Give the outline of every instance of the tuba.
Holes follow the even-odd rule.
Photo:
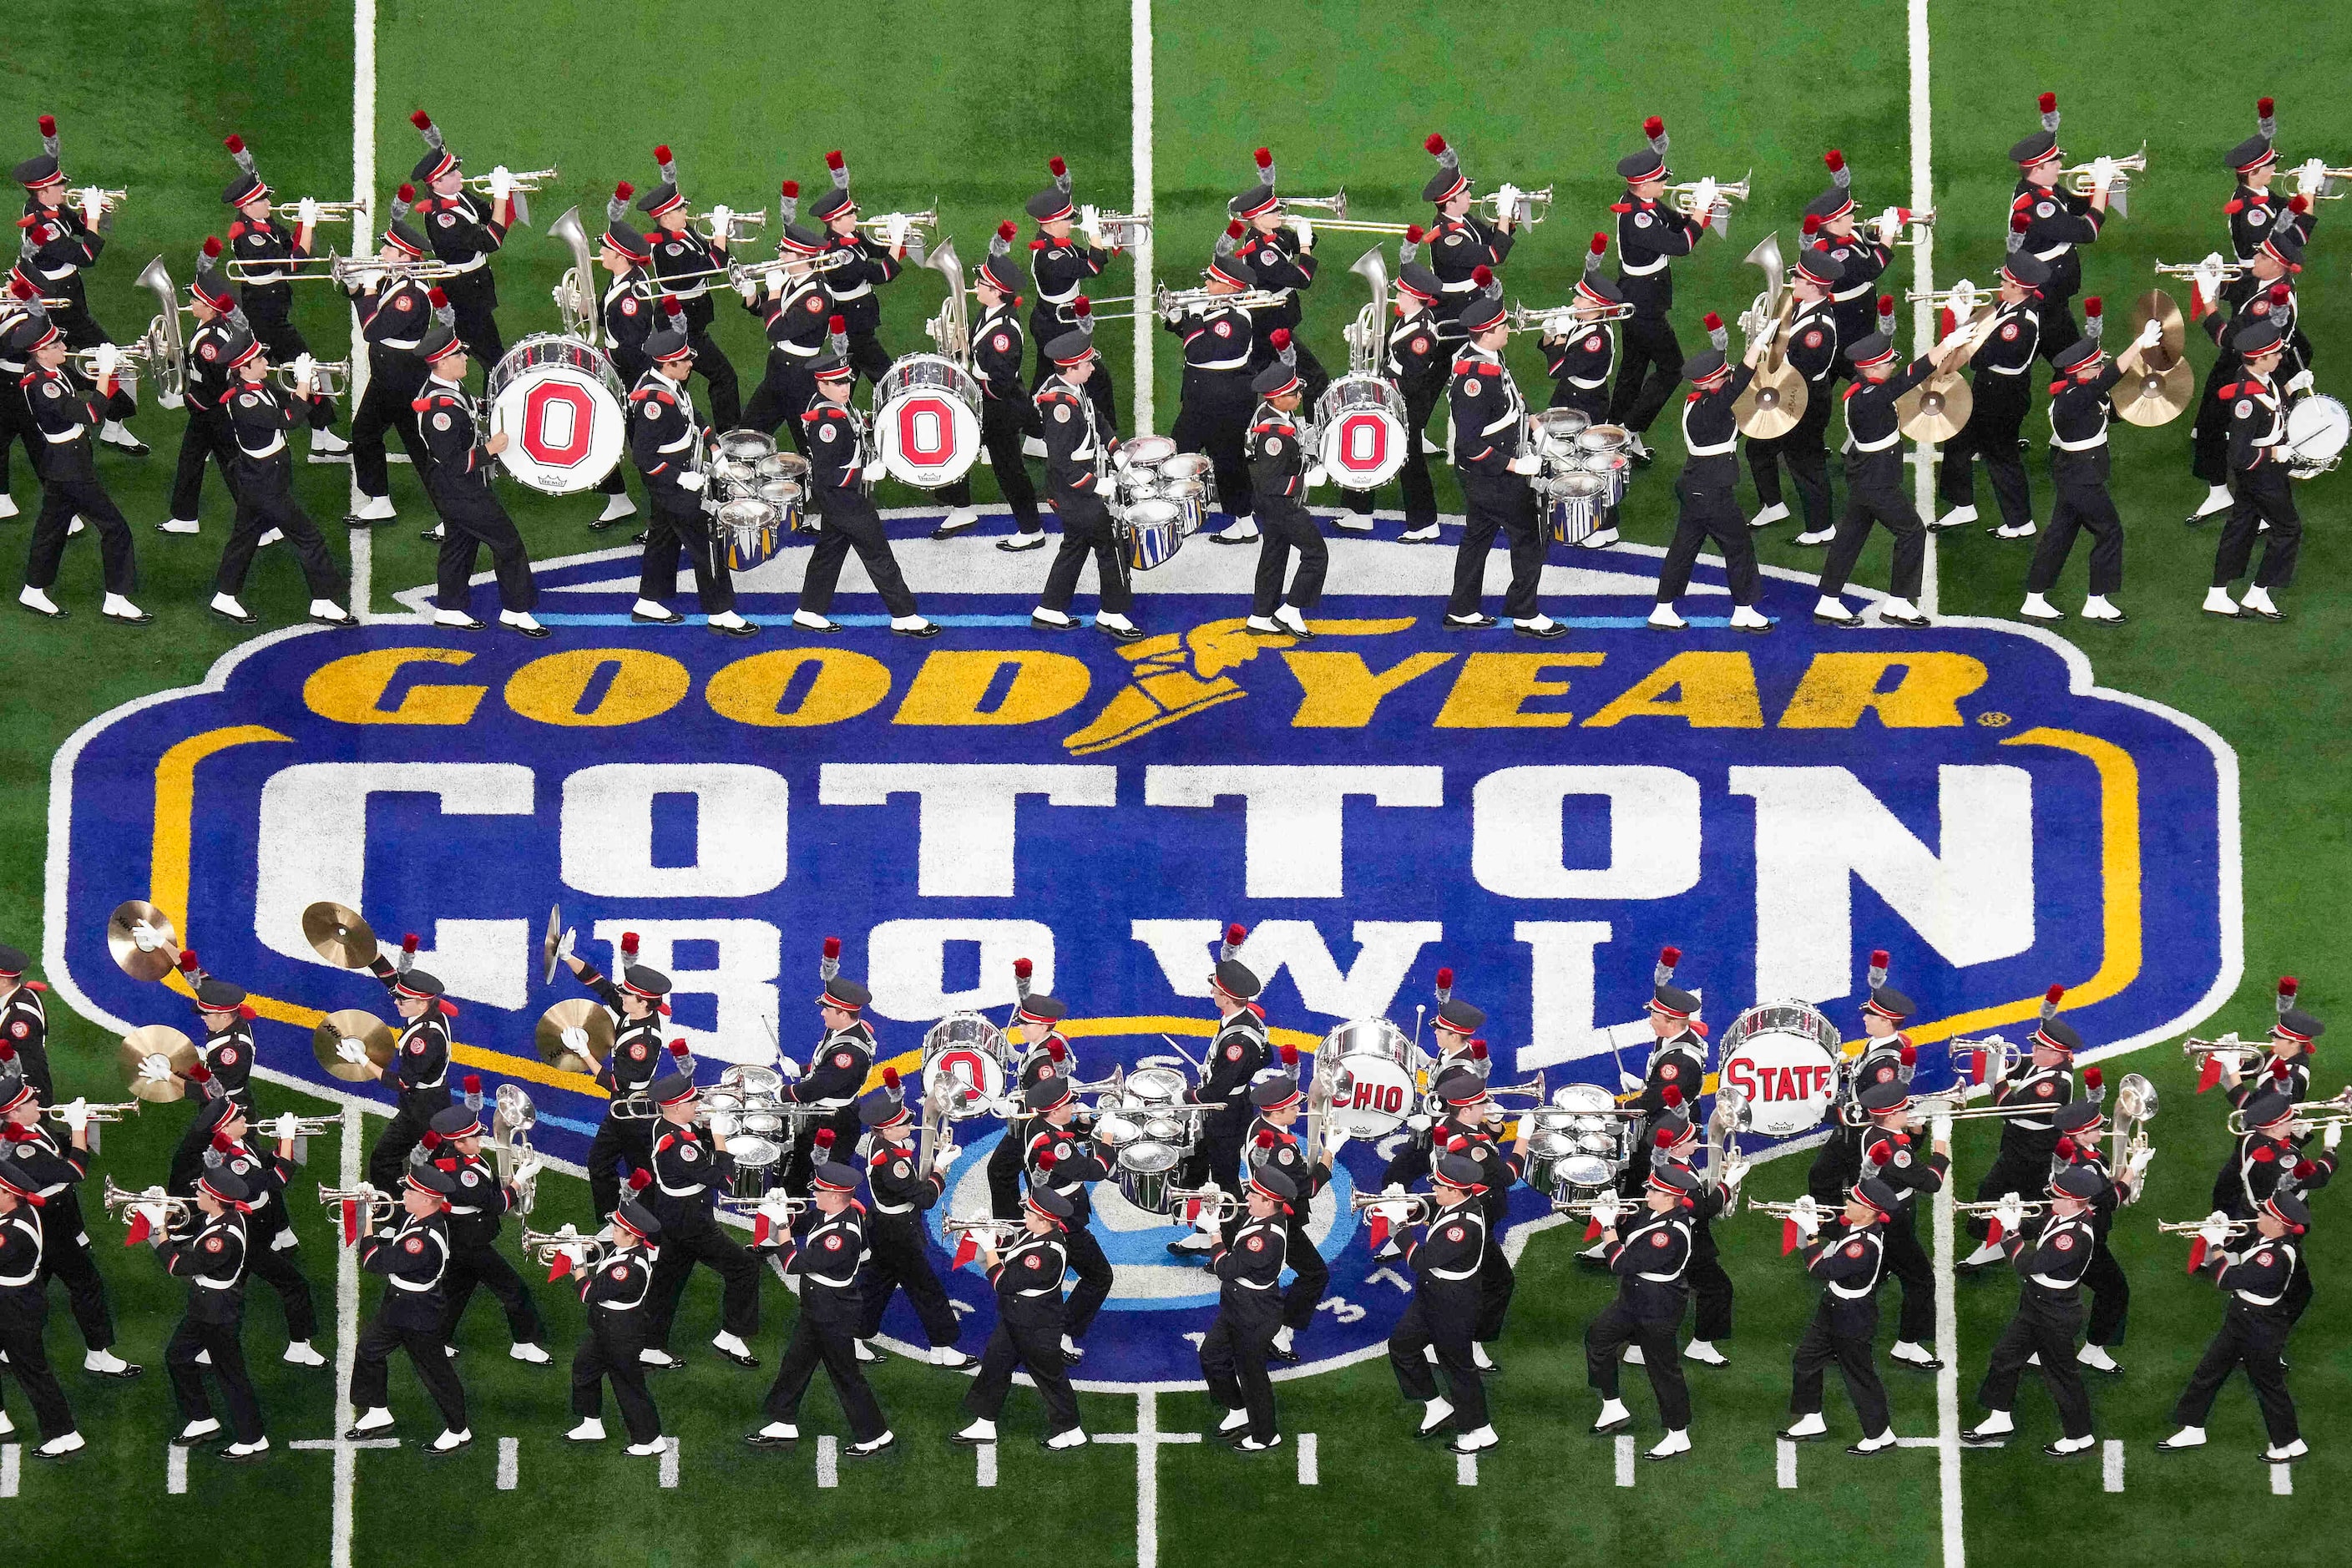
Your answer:
[[[136,281],[154,293],[159,302],[159,313],[152,319],[141,343],[154,392],[165,407],[179,406],[185,388],[184,344],[176,290],[160,255],[149,263]]]
[[[1759,242],[1743,259],[1763,270],[1766,284],[1741,319],[1740,325],[1752,341],[1759,334],[1767,335],[1769,344],[1748,387],[1734,402],[1734,417],[1738,428],[1752,438],[1773,438],[1795,427],[1804,412],[1811,394],[1801,375],[1785,361],[1785,330],[1796,306],[1793,288],[1786,284],[1786,270],[1774,231]]]
[[[944,240],[927,254],[921,265],[940,272],[949,284],[940,312],[925,324],[925,331],[941,355],[968,369],[971,362],[966,284],[952,239]]]
[[[601,292],[596,286],[594,256],[580,220],[577,206],[566,209],[551,225],[548,234],[563,241],[573,256],[575,265],[564,273],[553,291],[553,299],[562,318],[564,334],[595,346],[601,343]]]
[[[1366,279],[1372,298],[1360,311],[1353,324],[1342,331],[1349,351],[1350,374],[1385,376],[1390,313],[1388,276],[1383,251],[1378,245],[1367,250],[1350,268],[1350,271]]]

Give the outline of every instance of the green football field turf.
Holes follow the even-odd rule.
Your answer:
[[[1754,174],[1754,197],[1678,277],[1675,321],[1688,347],[1705,310],[1742,310],[1761,282],[1738,258],[1769,228],[1790,248],[1827,146],[1846,150],[1864,209],[1909,200],[1911,144],[1906,8],[1874,0],[1818,17],[1749,0],[1706,0],[1670,10],[1315,5],[1263,13],[1168,3],[1152,10],[1159,277],[1188,286],[1262,142],[1295,194],[1346,187],[1359,215],[1417,220],[1429,131],[1447,133],[1478,184],[1555,185],[1553,215],[1513,256],[1507,296],[1536,304],[1565,299],[1645,113],[1666,116],[1679,175]],[[652,144],[674,144],[694,204],[772,202],[780,176],[821,189],[825,149],[845,148],[866,211],[938,205],[968,264],[1065,153],[1085,200],[1124,208],[1131,193],[1129,7],[973,8],[918,1],[810,15],[385,0],[375,41],[377,202],[418,154],[407,111],[428,107],[472,168],[560,166],[535,226],[576,201],[593,233],[614,180],[650,183]],[[1773,1435],[1811,1295],[1769,1219],[1720,1226],[1740,1300],[1729,1369],[1692,1369],[1698,1454],[1618,1484],[1612,1444],[1591,1438],[1579,1337],[1607,1288],[1572,1265],[1570,1232],[1530,1238],[1494,1397],[1504,1444],[1460,1487],[1452,1456],[1411,1440],[1412,1414],[1379,1360],[1280,1385],[1285,1431],[1318,1436],[1316,1485],[1303,1488],[1295,1449],[1247,1461],[1208,1443],[1160,1446],[1150,1544],[1163,1564],[1404,1558],[1504,1563],[1556,1556],[1840,1563],[1942,1558],[1946,1506],[1934,1448],[1850,1459],[1853,1418],[1832,1380],[1832,1443],[1802,1450],[1793,1492],[1778,1485]],[[1137,1446],[1042,1455],[1034,1399],[1015,1394],[993,1491],[953,1447],[962,1380],[898,1359],[875,1370],[900,1451],[819,1487],[814,1435],[845,1430],[827,1394],[812,1394],[798,1451],[772,1457],[742,1448],[794,1307],[770,1281],[756,1374],[700,1353],[718,1306],[699,1279],[679,1321],[689,1368],[654,1384],[681,1458],[674,1491],[648,1462],[561,1443],[577,1303],[543,1289],[557,1369],[514,1366],[494,1310],[478,1303],[464,1331],[477,1447],[442,1464],[420,1457],[429,1406],[404,1367],[392,1383],[408,1447],[356,1455],[352,1562],[482,1563],[549,1553],[646,1564],[946,1563],[1040,1551],[1058,1562],[1125,1563],[1139,1555]],[[2254,96],[2278,94],[2285,161],[2352,162],[2352,121],[2334,87],[2352,33],[2323,12],[2242,30],[2206,6],[2034,7],[2006,1],[1930,12],[1937,282],[1997,267],[2010,142],[2034,129],[2033,93],[2060,92],[2070,157],[2148,146],[2150,172],[2084,268],[2120,321],[2156,259],[2190,260],[2223,243],[2221,151],[2251,132]],[[2124,1378],[2094,1383],[2100,1436],[2127,1446],[2119,1496],[2095,1458],[2055,1467],[2038,1454],[2055,1417],[2030,1383],[2011,1448],[1961,1457],[1959,1510],[1969,1557],[2231,1562],[2326,1547],[2347,1464],[2347,1360],[2336,1295],[2349,1251],[2323,1218],[2311,1252],[2321,1296],[2294,1342],[2293,1381],[2315,1453],[2274,1498],[2244,1384],[2225,1391],[2202,1454],[2166,1458],[2150,1447],[2221,1308],[2152,1220],[2199,1215],[2225,1143],[2221,1113],[2168,1044],[2134,1060],[2164,1091],[2152,1192],[2116,1232],[2136,1289]],[[2185,418],[2158,431],[2116,426],[2115,495],[2130,531],[2125,627],[2066,626],[2102,682],[2195,714],[2235,747],[2243,774],[2244,984],[2214,1026],[2260,1031],[2276,974],[2302,973],[2313,1009],[2337,1016],[2352,942],[2333,918],[2346,870],[2344,557],[2342,475],[2297,489],[2308,534],[2285,625],[2215,625],[2198,614],[2214,536],[2179,524],[2194,500]],[[27,156],[37,112],[60,117],[72,175],[133,193],[90,293],[100,319],[128,338],[153,310],[131,279],[159,251],[182,283],[232,171],[218,139],[240,130],[281,193],[350,195],[353,47],[348,3],[195,8],[92,1],[0,16],[0,126]],[[215,1546],[257,1564],[330,1561],[335,1456],[301,1450],[247,1470],[194,1453],[184,1497],[166,1493],[170,1398],[158,1363],[181,1294],[100,1215],[96,1238],[139,1382],[89,1379],[60,1294],[48,1338],[92,1450],[58,1472],[30,1461],[1,1510],[24,1563],[165,1561]],[[96,550],[78,540],[62,578],[68,626],[0,621],[10,718],[0,756],[0,937],[38,951],[50,754],[86,719],[142,694],[194,681],[239,635],[203,612],[229,508],[212,475],[200,539],[159,538],[180,421],[151,408],[135,423],[155,455],[100,463],[139,539],[149,629],[99,622]],[[246,1340],[278,1443],[332,1436],[332,1374],[279,1365],[278,1307],[257,1289]],[[2029,551],[1969,528],[1937,540],[1939,608],[1953,616],[2012,614]],[[557,324],[547,293],[569,257],[544,235],[518,233],[497,264],[507,340]],[[402,522],[374,531],[373,609],[431,576],[428,510],[409,469],[393,469]],[[2352,316],[2330,207],[2300,285],[2324,392]],[[1328,366],[1364,295],[1344,268],[1370,241],[1332,234],[1304,330]],[[586,529],[593,503],[502,491],[542,559],[621,542]],[[2015,1292],[1999,1278],[1959,1284],[1960,1418]],[[110,1037],[54,1007],[55,1051],[68,1091],[117,1094]],[[128,1183],[159,1177],[181,1119],[170,1109],[111,1135],[103,1166]],[[1664,543],[1678,437],[1661,420],[1662,458],[1627,500],[1627,538]],[[918,272],[885,293],[885,342],[912,350],[940,284]],[[271,626],[299,618],[305,599],[290,564],[264,556],[246,600]],[[1888,1368],[1899,1433],[1936,1434],[1935,1380]],[[332,1234],[310,1204],[302,1249],[323,1310],[334,1311]],[[306,467],[296,480],[314,517],[341,516],[347,469]],[[1216,1414],[1199,1392],[1157,1396],[1160,1431],[1202,1433]],[[719,330],[751,392],[759,365],[754,323],[722,302]],[[38,493],[19,456],[0,552],[22,549]],[[1135,1396],[1081,1395],[1090,1431],[1134,1433]],[[314,295],[298,318],[329,357],[343,352],[343,313]],[[551,1177],[539,1219],[587,1218],[584,1191]],[[1159,333],[1157,427],[1175,416],[1174,340]],[[1979,1123],[1959,1143],[1964,1197],[1994,1142]],[[1798,1192],[1801,1158],[1759,1168],[1755,1195]],[[2028,426],[2039,513],[2049,500],[2039,409]],[[1762,545],[1769,564],[1810,568],[1780,527]],[[1645,1447],[1655,1411],[1637,1372],[1626,1389]],[[498,1489],[499,1437],[519,1438],[517,1488]],[[1129,407],[1126,328],[1103,338]],[[1539,396],[1541,359],[1521,342],[1511,362]],[[1884,584],[1885,543],[1866,552],[1856,581]],[[2080,602],[2085,545],[2055,597]],[[1129,291],[1124,260],[1098,291]]]

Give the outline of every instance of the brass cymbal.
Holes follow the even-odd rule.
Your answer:
[[[2185,411],[2194,395],[2194,375],[2186,362],[2176,358],[2166,370],[2147,369],[2122,376],[2113,390],[2113,402],[2118,417],[2135,426],[2156,426],[2168,423]]]
[[[170,1103],[183,1100],[187,1090],[186,1072],[197,1063],[200,1055],[187,1035],[163,1024],[142,1026],[122,1038],[118,1054],[118,1064],[130,1093],[139,1100],[152,1103]],[[168,1065],[171,1076],[158,1079],[143,1075],[142,1067],[151,1057],[160,1057]]]
[[[1900,434],[1913,440],[1949,441],[1965,426],[1972,408],[1972,390],[1956,371],[1931,374],[1927,380],[1898,397],[1895,405]]]
[[[2162,351],[2162,363],[2170,363],[2179,362],[2184,354],[2185,325],[2180,309],[2167,292],[2160,289],[2151,289],[2135,300],[2130,333],[2124,342],[2135,341],[2145,325],[2151,320],[2162,322],[2162,335],[2157,347]]]
[[[134,979],[149,982],[158,981],[176,968],[180,949],[177,934],[170,919],[154,904],[134,899],[120,905],[110,917],[107,936],[110,951],[118,965]],[[152,951],[142,952],[132,935],[132,926],[142,921],[152,928],[160,942]]]
[[[345,1009],[328,1014],[313,1030],[313,1055],[324,1069],[339,1079],[355,1082],[373,1081],[376,1076],[361,1065],[345,1061],[338,1052],[343,1039],[356,1040],[362,1045],[370,1062],[380,1068],[391,1063],[396,1048],[396,1038],[391,1027],[362,1009]]]
[[[609,1013],[591,998],[575,997],[554,1004],[544,1012],[535,1029],[535,1042],[541,1060],[562,1070],[594,1076],[613,1047],[615,1029]],[[562,1037],[570,1029],[583,1030],[586,1036],[583,1050],[565,1042]]]
[[[320,901],[308,906],[302,914],[303,937],[318,954],[331,963],[347,969],[365,969],[378,957],[378,942],[369,923],[355,910],[331,901]]]
[[[1809,403],[1810,390],[1799,370],[1784,363],[1775,367],[1759,368],[1747,388],[1734,400],[1733,410],[1737,428],[1753,439],[1771,439],[1790,433],[1801,421]]]
[[[544,966],[543,984],[552,984],[558,966],[556,950],[562,931],[560,904],[551,905],[542,945],[542,955]]]

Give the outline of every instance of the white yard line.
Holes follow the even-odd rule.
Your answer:
[[[815,1485],[822,1489],[835,1489],[838,1485],[838,1445],[835,1436],[828,1435],[818,1437],[815,1463]]]
[[[352,118],[353,200],[371,203],[375,176],[373,129],[375,108],[375,57],[376,0],[355,0]],[[362,623],[372,619],[372,528],[349,530],[351,610]],[[364,331],[354,310],[351,331],[349,408],[354,415],[368,387],[369,369]],[[367,208],[352,213],[352,255],[367,256],[375,248]],[[349,489],[349,508],[356,510],[360,502],[355,462]],[[348,1563],[348,1552],[338,1562]]]
[[[674,1436],[665,1438],[658,1468],[658,1486],[664,1489],[676,1489],[679,1482],[680,1460],[679,1439]]]
[[[1943,1364],[1937,1375],[1937,1434],[1944,1568],[1966,1568],[1958,1394],[1958,1337],[1955,1288],[1955,1200],[1948,1178],[1936,1194],[1933,1223],[1933,1275],[1936,1298],[1937,1355]]]
[[[2294,1492],[2291,1466],[2284,1464],[2270,1465],[2270,1490],[2273,1496],[2291,1496]],[[13,1445],[8,1451],[11,1466],[8,1475],[13,1478],[13,1458],[15,1450]],[[14,1495],[12,1479],[5,1483],[8,1495]]]
[[[1635,1484],[1635,1471],[1636,1455],[1635,1439],[1630,1435],[1620,1435],[1614,1440],[1614,1484],[1620,1488],[1633,1488]]]
[[[0,1445],[0,1500],[16,1498],[20,1489],[22,1445],[15,1443]],[[2285,1468],[2280,1466],[2274,1473],[2283,1474]]]
[[[1798,1486],[1798,1454],[1796,1443],[1788,1439],[1776,1439],[1776,1485],[1780,1489],[1796,1489]]]
[[[1478,1486],[1478,1465],[1475,1454],[1456,1455],[1456,1481],[1458,1486],[1474,1487]]]
[[[1153,208],[1153,52],[1151,0],[1131,0],[1130,47],[1132,190],[1129,211],[1150,215]],[[1140,436],[1154,429],[1153,362],[1156,317],[1149,306],[1154,288],[1154,238],[1148,224],[1132,248],[1136,300],[1131,404],[1134,433]]]
[[[337,1227],[337,1320],[335,1418],[333,1431],[333,1482],[331,1552],[331,1568],[352,1568],[355,1500],[356,1448],[342,1437],[357,1418],[350,1399],[359,1331],[359,1271],[356,1247],[341,1245],[340,1213],[333,1215]],[[341,1114],[339,1185],[348,1189],[359,1185],[362,1173],[362,1116],[356,1103],[345,1103]],[[363,8],[371,7],[373,0],[360,0]]]
[[[517,1489],[519,1479],[519,1439],[514,1437],[499,1437],[498,1441],[498,1461],[496,1476],[496,1489],[509,1491]]]
[[[2107,1440],[2103,1445],[2103,1477],[2104,1491],[2110,1493],[2122,1493],[2125,1489],[2125,1446],[2120,1440]]]
[[[1932,150],[1928,0],[1908,0],[1909,115],[1912,211],[1924,211],[1933,207]],[[1919,443],[1916,450],[1915,504],[1924,523],[1934,522],[1936,500],[1933,443]],[[1918,610],[1934,616],[1939,600],[1937,547],[1932,530],[1925,539],[1925,563]],[[1934,226],[1919,228],[1919,242],[1914,249],[1914,289],[1924,294],[1934,288]],[[1935,340],[1935,312],[1924,298],[1914,305],[1915,353],[1924,353]],[[1948,1549],[1957,1543],[1957,1512],[1948,1504]]]
[[[1304,1486],[1315,1486],[1319,1484],[1318,1455],[1317,1435],[1311,1432],[1298,1435],[1297,1438],[1297,1484]]]
[[[1167,1444],[1194,1444],[1202,1441],[1200,1433],[1161,1433],[1157,1425],[1157,1391],[1148,1388],[1139,1390],[1136,1428],[1132,1433],[1096,1435],[1094,1442],[1134,1446],[1137,1450],[1137,1568],[1156,1568],[1158,1552],[1157,1510],[1159,1447]]]
[[[167,1472],[166,1484],[167,1495],[185,1495],[188,1486],[188,1458],[186,1446],[173,1444],[167,1447]]]
[[[976,1486],[985,1489],[994,1489],[997,1484],[997,1445],[992,1442],[976,1445]]]

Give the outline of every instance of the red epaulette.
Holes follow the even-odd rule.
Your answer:
[[[1614,213],[1624,214],[1635,210],[1634,204],[1628,202],[1618,202],[1611,205],[1609,210]]]
[[[2036,193],[2030,192],[2018,195],[2012,201],[2012,212],[2031,207],[2038,198]]]
[[[19,386],[24,387],[30,386],[42,374],[37,368],[20,378]]]
[[[2053,397],[2063,392],[2071,383],[2067,380],[2063,379],[2051,383],[2048,388],[2048,395]]]
[[[1859,380],[1855,380],[1847,386],[1842,395],[1842,401],[1850,399],[1864,388],[1864,383]]]
[[[895,1146],[884,1143],[874,1151],[869,1156],[869,1169],[878,1167],[889,1158]]]
[[[247,226],[242,218],[241,218],[232,222],[228,229],[229,241],[233,244],[244,235]]]
[[[2215,395],[2218,400],[2226,402],[2233,398],[2239,390],[2240,384],[2233,383],[2219,389]]]
[[[2226,215],[2234,216],[2243,210],[2246,203],[2234,198],[2224,204],[2222,210]]]
[[[1452,369],[1454,374],[1459,374],[1466,372],[1474,374],[1480,370],[1487,367],[1487,363],[1482,360],[1458,359],[1453,363]]]
[[[641,403],[648,399],[656,399],[667,405],[676,405],[676,398],[668,392],[656,388],[646,387],[635,390],[629,395],[632,403]]]

